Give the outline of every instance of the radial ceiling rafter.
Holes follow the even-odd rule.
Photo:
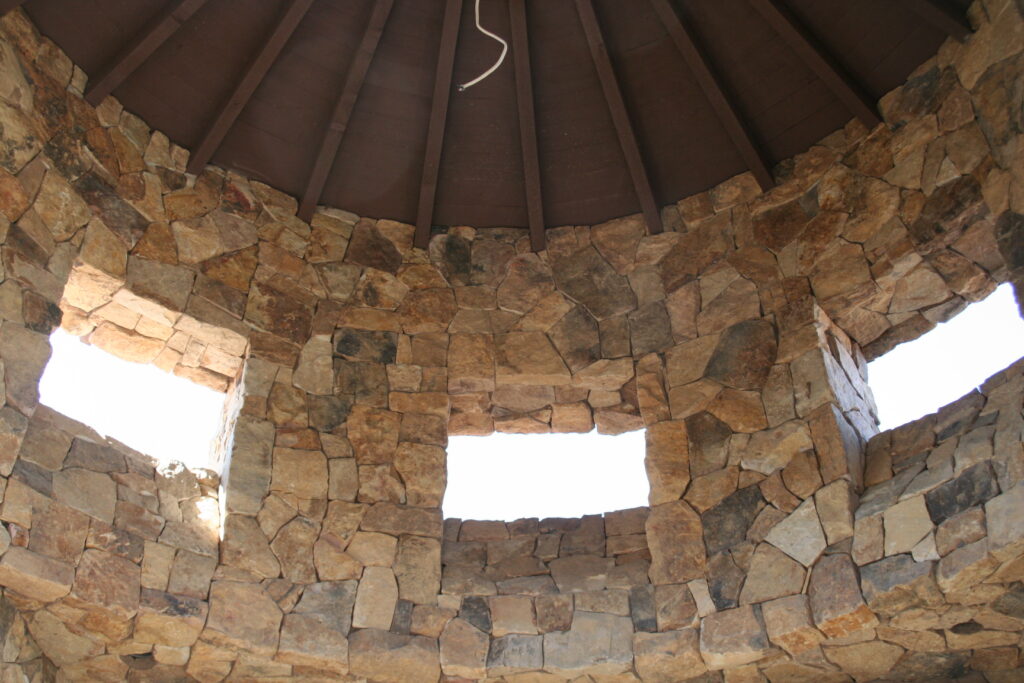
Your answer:
[[[864,89],[836,60],[779,0],[750,0],[751,4],[806,65],[860,121],[870,128],[874,128],[881,120],[873,98],[866,94]]]
[[[84,94],[86,101],[96,107],[163,44],[197,11],[205,4],[207,0],[173,0],[166,8],[137,39],[130,44],[90,82]]]
[[[319,146],[319,150],[300,202],[298,216],[304,220],[311,220],[336,157],[367,73],[372,62],[393,6],[393,0],[375,0],[374,7],[336,103],[330,121],[325,129]]]
[[[663,229],[660,212],[651,186],[646,168],[604,40],[598,20],[591,0],[575,0],[577,11],[585,34],[592,58],[626,163],[629,174],[649,232],[653,234],[660,233]]]
[[[720,121],[761,188],[767,191],[774,183],[769,161],[759,146],[749,124],[742,118],[738,108],[727,95],[719,79],[712,70],[708,57],[698,46],[690,30],[680,19],[667,0],[649,0],[676,47],[683,57]]]
[[[426,248],[429,243],[448,111],[456,48],[462,9],[463,0],[446,0],[433,92],[426,147],[421,178],[414,239],[415,247]]]
[[[523,161],[524,186],[531,246],[534,251],[542,251],[546,244],[542,191],[536,129],[535,110],[529,48],[525,0],[509,0],[510,21],[520,139]]]
[[[187,169],[190,173],[197,174],[207,165],[219,146],[277,58],[283,48],[315,0],[292,0],[280,16],[268,38],[264,41],[230,96],[222,105],[194,151],[191,155]]]

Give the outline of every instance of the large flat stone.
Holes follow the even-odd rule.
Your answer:
[[[351,674],[382,683],[432,683],[438,680],[441,672],[437,640],[421,636],[401,635],[375,629],[363,629],[352,634],[349,640],[349,665]]]
[[[27,549],[19,547],[10,547],[0,559],[0,584],[15,592],[44,603],[56,600],[68,594],[74,579],[74,568],[70,565],[60,561],[40,555]]]
[[[698,676],[704,673],[707,669],[699,651],[699,636],[697,630],[689,627],[680,630],[663,633],[636,633],[633,638],[633,645],[636,670],[642,680],[652,683],[673,683]]]
[[[757,661],[769,654],[770,648],[767,636],[751,605],[709,614],[702,622],[700,634],[700,652],[709,669],[716,670],[736,668]]]
[[[551,672],[567,676],[591,674],[616,675],[629,669],[633,658],[632,647],[633,628],[631,620],[627,617],[576,611],[570,631],[549,633],[544,636],[544,667]]]
[[[706,564],[703,530],[700,518],[685,501],[677,501],[652,507],[645,525],[648,545],[651,553],[650,579],[653,584],[673,584],[703,577]]]

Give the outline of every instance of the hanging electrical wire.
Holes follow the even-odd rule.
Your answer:
[[[479,31],[485,35],[499,42],[502,46],[502,51],[496,62],[487,70],[476,78],[472,80],[457,86],[457,91],[462,92],[484,80],[498,69],[504,61],[508,51],[508,43],[499,36],[489,31],[482,26],[480,18],[480,4],[481,0],[475,0],[475,16],[476,26]]]

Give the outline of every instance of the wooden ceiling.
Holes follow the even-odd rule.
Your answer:
[[[86,98],[96,104],[109,94],[192,152],[189,171],[198,172],[211,161],[300,197],[300,215],[309,218],[318,203],[417,225],[417,245],[425,245],[433,225],[529,226],[535,249],[543,248],[545,226],[590,224],[641,211],[651,231],[661,230],[659,207],[709,188],[748,169],[764,187],[771,186],[773,165],[804,150],[854,117],[873,127],[878,97],[897,86],[950,35],[961,40],[970,32],[959,0],[480,0],[482,26],[509,41],[510,55],[492,75],[465,91],[452,86],[472,79],[495,63],[502,46],[476,29],[472,0],[0,0],[0,12],[19,6],[90,75]]]

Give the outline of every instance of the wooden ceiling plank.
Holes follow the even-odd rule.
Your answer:
[[[605,98],[637,197],[649,231],[653,234],[662,232],[663,228],[660,213],[656,203],[639,147],[626,108],[591,0],[575,0],[577,10]]]
[[[749,169],[755,177],[762,190],[767,190],[775,184],[767,158],[759,147],[748,123],[744,121],[736,105],[730,100],[710,66],[708,57],[698,46],[689,30],[669,4],[668,0],[649,0],[676,47],[684,58],[711,106]]]
[[[331,119],[323,134],[318,153],[299,206],[298,216],[305,221],[311,220],[335,160],[356,102],[393,6],[393,0],[376,0],[375,4],[332,114]]]
[[[871,129],[882,121],[873,100],[864,90],[814,38],[778,0],[749,0],[766,21],[797,55],[853,114]]]
[[[536,131],[535,111],[527,27],[525,0],[509,0],[510,21],[520,139],[523,162],[524,182],[531,247],[536,253],[546,248],[545,226],[543,213],[542,190]]]
[[[85,100],[96,107],[122,83],[162,45],[199,9],[205,4],[206,0],[173,0],[155,20],[111,62],[100,71],[95,79],[91,79],[85,92]]]
[[[909,0],[909,5],[914,12],[940,30],[951,36],[958,41],[963,42],[972,34],[972,28],[965,18],[962,12],[949,4],[948,0]]]
[[[453,74],[454,60],[462,9],[462,0],[446,0],[433,92],[426,147],[420,186],[414,241],[415,247],[426,248],[429,244],[438,179]]]
[[[0,0],[0,16],[2,16],[22,5],[27,0]]]
[[[189,173],[198,174],[206,166],[243,109],[279,55],[284,46],[307,12],[314,0],[292,0],[280,16],[268,38],[264,41],[230,96],[222,105],[213,122],[192,154],[187,169]]]

